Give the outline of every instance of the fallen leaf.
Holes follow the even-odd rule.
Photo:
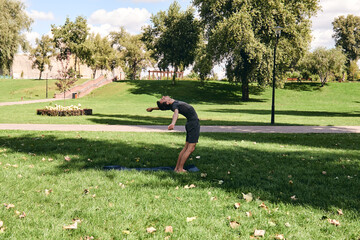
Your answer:
[[[74,222],[73,224],[67,226],[63,226],[63,229],[68,230],[78,229],[77,228],[77,226],[78,222]]]
[[[49,163],[50,162],[53,161],[53,158],[48,158]]]
[[[331,225],[332,224],[336,226],[339,226],[340,224],[341,223],[337,220],[333,219],[328,219],[328,221]]]
[[[89,193],[90,192],[89,189],[84,189],[83,194],[85,194],[85,195]]]
[[[245,199],[247,203],[248,202],[251,202],[253,199],[252,193],[250,193],[246,194],[242,193],[244,201]]]
[[[16,215],[20,215],[21,213],[20,212],[16,210],[15,213]]]
[[[198,217],[194,216],[196,217],[187,217],[186,221],[189,222],[193,221]]]
[[[326,171],[322,171],[322,174],[325,175],[328,173]]]
[[[231,218],[231,216],[229,216],[225,219],[230,220]]]
[[[67,162],[71,161],[71,158],[69,156],[66,156],[64,157],[65,161],[69,161]]]
[[[294,196],[291,196],[291,200],[295,201],[299,199],[295,197],[297,196],[296,195],[292,195]]]
[[[271,227],[275,227],[276,225],[276,223],[272,221],[270,221],[268,222]]]
[[[159,196],[155,196],[155,199],[159,199],[161,197]]]
[[[156,229],[154,227],[150,227],[146,229],[147,233],[151,233],[156,232]]]
[[[287,227],[291,227],[290,223],[286,222],[288,223],[285,223],[286,228]]]
[[[3,221],[0,221],[0,228],[4,227],[3,226]]]
[[[171,226],[166,226],[165,229],[165,233],[173,233],[173,227]]]
[[[52,189],[47,190],[49,189],[45,189],[45,194],[48,195],[51,193],[52,193]]]
[[[192,183],[189,187],[189,185],[186,185],[185,184],[184,189],[189,189],[197,187],[193,184]]]
[[[119,185],[121,188],[125,188],[125,185],[124,184],[120,182]]]
[[[3,233],[5,231],[5,227],[4,226],[3,221],[0,221],[0,233]]]
[[[43,156],[42,161],[46,161],[46,160]]]
[[[211,200],[212,201],[217,200],[217,197],[211,197],[210,201]]]
[[[343,215],[343,213],[341,209],[338,209],[337,212],[339,215]]]
[[[200,156],[196,156],[196,159],[200,159]]]
[[[241,224],[235,221],[231,221],[230,223],[230,227],[234,229],[235,228],[239,227],[240,225]]]
[[[251,211],[247,212],[246,211],[246,215],[247,217],[251,217],[252,215]]]
[[[6,208],[7,209],[13,208],[16,206],[12,204],[8,204],[4,203],[4,205]]]
[[[79,239],[82,240],[91,240],[96,239],[92,236],[86,236],[86,237]]]
[[[234,206],[237,210],[241,205],[240,203],[235,203]]]
[[[130,233],[130,231],[128,230],[123,230],[122,233],[125,234],[129,235]]]
[[[283,234],[277,234],[277,236],[276,234],[274,238],[278,240],[284,240],[285,239]]]
[[[221,185],[225,182],[223,180],[219,180],[218,184]]]
[[[257,237],[264,237],[266,231],[264,230],[255,230],[254,232],[254,236]]]
[[[263,201],[259,206],[261,208],[268,210],[268,208],[264,203]]]
[[[204,178],[208,177],[207,176],[207,173],[201,173],[201,177]]]
[[[291,180],[289,180],[289,184],[292,185],[293,183],[293,181]]]
[[[23,213],[19,216],[20,220],[21,218],[25,218],[26,217],[26,213],[25,212],[21,212]]]

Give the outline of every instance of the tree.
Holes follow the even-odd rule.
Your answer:
[[[312,74],[316,74],[320,77],[321,87],[325,85],[330,76],[334,76],[336,78],[342,78],[345,71],[345,67],[346,57],[339,48],[327,50],[327,49],[323,47],[319,47],[312,52],[307,54],[300,65],[303,71],[307,71]]]
[[[31,50],[30,54],[31,52],[30,59],[34,61],[33,62],[32,68],[36,68],[40,71],[39,78],[40,79],[41,79],[43,71],[45,71],[45,67],[48,66],[50,69],[51,65],[51,61],[50,59],[54,54],[55,53],[54,46],[52,39],[48,36],[47,35],[43,35],[41,39],[36,38],[36,47],[32,49]]]
[[[136,35],[132,35],[126,32],[125,28],[120,28],[120,31],[116,32],[111,32],[110,37],[112,41],[111,44],[114,47],[116,47],[120,54],[121,64],[122,62],[122,67],[126,74],[126,77],[132,80],[137,79],[140,75],[142,70],[151,65],[152,61],[149,50],[148,52],[145,45],[141,40],[142,36],[141,34]]]
[[[63,55],[59,54],[57,58],[61,63],[61,68],[58,72],[59,80],[54,84],[56,85],[58,90],[64,94],[64,104],[65,106],[65,101],[66,91],[68,91],[74,84],[77,81],[75,72],[74,71],[69,65],[70,61],[70,52],[67,52],[65,60]]]
[[[310,33],[311,29],[311,24],[310,17],[314,15],[319,7],[319,0],[300,0],[296,1],[288,0],[280,0],[266,1],[258,0],[250,1],[240,0],[236,1],[230,0],[217,1],[195,0],[193,2],[198,8],[202,22],[205,27],[206,36],[208,41],[207,48],[207,52],[215,63],[225,62],[227,78],[231,81],[241,82],[242,86],[242,100],[245,101],[249,100],[249,82],[256,81],[261,84],[266,82],[271,79],[273,51],[276,40],[274,32],[274,27],[279,26],[284,27],[278,46],[276,67],[280,77],[285,73],[285,70],[293,66],[297,63],[309,46],[311,39]]]
[[[81,61],[85,61],[86,57],[84,51],[86,51],[84,45],[88,35],[89,29],[87,25],[87,21],[84,17],[78,16],[73,23],[67,16],[64,26],[59,26],[51,25],[51,29],[56,48],[58,48],[62,57],[66,59],[68,52],[75,55],[74,70],[77,71],[78,57]]]
[[[180,5],[175,1],[169,8],[167,12],[161,11],[151,17],[152,26],[144,27],[143,40],[149,49],[153,51],[152,55],[158,62],[158,67],[164,70],[169,68],[169,66],[173,67],[175,73],[180,69],[185,68],[194,62],[197,47],[200,37],[200,26],[198,21],[194,17],[194,8],[188,8],[185,12],[181,11]],[[173,85],[175,83],[176,73],[173,77]]]
[[[30,30],[30,26],[33,21],[27,15],[25,11],[25,6],[21,1],[17,0],[0,0],[0,61],[0,74],[10,74],[11,67],[15,54],[18,50],[20,45],[24,51],[27,49],[27,42],[25,37],[23,33],[24,29],[26,31]]]
[[[333,37],[335,40],[336,45],[342,48],[346,55],[348,60],[346,65],[349,66],[351,61],[358,61],[360,56],[360,16],[354,16],[350,14],[346,18],[345,16],[341,16],[337,18],[333,21],[333,29],[335,33]]]
[[[213,62],[211,56],[208,54],[207,49],[207,43],[202,39],[201,39],[197,48],[195,60],[195,63],[193,69],[195,72],[199,74],[200,81],[203,83],[210,75],[212,71],[213,67]]]
[[[85,44],[85,48],[88,53],[86,59],[84,60],[87,65],[93,70],[93,77],[95,78],[97,70],[103,70],[107,69],[109,70],[113,67],[114,69],[114,59],[116,59],[116,54],[115,50],[111,47],[111,43],[107,37],[102,38],[99,34],[94,35],[93,33],[92,35],[90,35]]]

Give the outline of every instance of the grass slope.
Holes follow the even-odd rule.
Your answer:
[[[350,134],[218,134],[204,133],[190,163],[194,163],[202,171],[198,173],[178,174],[170,172],[102,171],[102,166],[120,164],[129,167],[173,166],[184,141],[184,133],[99,133],[2,131],[0,135],[0,178],[4,180],[0,186],[0,203],[13,204],[14,208],[0,207],[0,219],[4,224],[5,230],[0,235],[0,239],[78,239],[92,236],[96,239],[164,239],[167,235],[174,239],[249,239],[256,229],[266,230],[265,239],[274,239],[275,234],[283,234],[286,239],[360,239],[360,205],[359,152],[360,135]],[[82,219],[76,230],[63,230],[63,226],[71,224],[73,218]],[[246,203],[241,193],[252,193],[253,200]],[[337,219],[341,224],[337,227],[329,223],[327,219]],[[174,233],[164,233],[165,226],[173,226]],[[237,221],[240,225],[234,229],[229,226],[229,221]],[[20,219],[15,211],[25,212],[27,217]],[[145,233],[149,226],[158,230],[152,234]],[[193,222],[187,222],[187,217],[197,217]],[[189,184],[195,184],[196,188],[184,189]],[[241,205],[238,210],[233,207],[238,201]],[[342,209],[344,215],[337,215],[337,209]],[[253,216],[247,217],[246,212],[251,212]],[[70,157],[70,161],[65,161],[64,156]],[[201,173],[206,173],[207,177],[201,177]],[[46,195],[46,189],[53,191]],[[291,200],[292,195],[298,200]]]
[[[150,106],[156,106],[155,101],[163,95],[169,95],[176,99],[186,101],[194,106],[200,118],[202,125],[266,125],[270,124],[271,104],[271,88],[262,89],[256,86],[250,88],[251,98],[250,102],[241,102],[241,87],[222,82],[208,82],[204,85],[191,81],[180,81],[174,86],[168,81],[129,81],[127,82],[115,82],[98,89],[91,94],[83,98],[74,100],[67,100],[66,105],[81,103],[84,108],[93,108],[94,115],[90,116],[61,118],[35,116],[35,109],[42,108],[49,103],[44,103],[18,106],[5,106],[1,107],[0,123],[43,123],[76,124],[169,124],[171,117],[171,112],[163,112],[159,111],[148,113],[144,110]],[[276,125],[359,125],[360,121],[359,99],[360,83],[331,83],[321,89],[317,83],[287,83],[284,89],[276,89],[275,121]],[[185,120],[182,116],[177,124],[184,124]],[[56,102],[63,105],[62,101]]]

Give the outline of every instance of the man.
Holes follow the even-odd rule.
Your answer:
[[[174,170],[176,172],[186,172],[183,167],[186,161],[191,154],[194,150],[199,138],[200,132],[200,125],[198,117],[196,112],[192,106],[184,102],[175,100],[167,96],[163,96],[157,103],[158,107],[152,108],[151,107],[146,109],[148,112],[152,112],[154,110],[171,110],[174,112],[171,123],[168,127],[168,130],[173,130],[177,121],[179,113],[187,118],[187,122],[185,126],[186,132],[187,133],[186,138],[186,143],[179,155],[176,166]]]

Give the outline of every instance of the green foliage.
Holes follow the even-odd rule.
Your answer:
[[[303,72],[304,78],[309,77],[310,74],[318,74],[323,87],[328,79],[332,76],[338,79],[344,77],[346,57],[339,48],[327,50],[327,49],[323,47],[319,47],[312,52],[307,54],[302,61],[300,68]]]
[[[41,39],[36,38],[36,47],[32,49],[31,48],[31,53],[30,58],[33,62],[33,68],[37,68],[40,72],[39,79],[41,79],[42,73],[45,69],[46,66],[51,67],[51,62],[50,58],[54,55],[55,51],[54,46],[52,39],[48,36],[47,35],[43,35]]]
[[[66,60],[68,52],[75,55],[75,60],[74,67],[75,73],[77,68],[77,58],[84,62],[86,58],[86,49],[84,45],[88,35],[89,29],[86,19],[84,17],[78,16],[75,20],[75,22],[73,22],[67,17],[64,25],[60,26],[51,25],[51,29],[53,36],[53,40],[55,43],[56,48],[60,50],[61,57]]]
[[[178,2],[175,1],[169,8],[167,12],[161,11],[151,17],[152,26],[145,27],[144,30],[142,39],[147,45],[148,49],[152,50],[152,55],[156,60],[160,69],[165,70],[169,68],[169,66],[174,68],[174,72],[178,72],[179,69],[182,70],[194,62],[198,44],[200,37],[200,27],[199,23],[194,16],[194,9],[190,8],[183,12]],[[173,76],[173,84],[175,84],[176,73]]]
[[[70,53],[68,53],[66,59],[62,59],[64,58],[59,54],[58,59],[61,63],[61,69],[57,72],[59,73],[58,77],[59,79],[55,84],[60,92],[64,94],[64,105],[65,103],[65,94],[75,83],[77,81],[75,71],[69,66],[70,60]]]
[[[85,59],[86,64],[93,70],[93,77],[95,78],[97,70],[106,70],[114,69],[117,64],[117,58],[115,49],[112,48],[110,40],[106,37],[101,38],[100,34],[91,34],[86,41],[85,45],[85,49],[86,49],[88,53]]]
[[[28,44],[25,37],[23,33],[24,29],[26,31],[30,30],[30,26],[33,21],[27,15],[25,11],[25,6],[23,2],[18,0],[1,0],[0,3],[0,54],[0,75],[5,74],[9,74],[11,65],[13,61],[15,53],[17,52],[20,45],[26,51]]]
[[[227,77],[230,81],[242,82],[242,100],[249,100],[249,93],[248,84],[252,81],[263,83],[271,79],[273,52],[275,42],[274,27],[279,26],[284,27],[278,46],[277,66],[279,75],[284,74],[289,68],[294,66],[308,47],[311,39],[310,32],[310,17],[314,15],[319,7],[319,0],[284,1],[280,0],[270,1],[232,1],[228,0],[220,1],[214,1],[194,0],[194,4],[198,7],[206,32],[208,40],[207,51],[214,61],[218,63],[225,61]]]
[[[356,61],[350,61],[349,67],[348,70],[349,74],[348,76],[349,80],[351,80],[355,81],[359,79],[360,77],[360,75],[359,66],[358,66]]]
[[[141,71],[146,69],[147,67],[152,65],[151,52],[147,50],[145,45],[143,41],[141,40],[142,36],[141,34],[136,35],[132,35],[126,32],[126,31],[123,27],[117,32],[111,32],[110,35],[111,41],[111,45],[116,47],[119,53],[120,63],[122,67],[126,74],[126,77],[131,80],[140,79]]]
[[[355,16],[350,14],[346,16],[341,16],[335,19],[333,23],[333,29],[335,33],[333,37],[334,37],[336,45],[342,48],[346,55],[348,60],[347,65],[349,66],[350,62],[353,60],[357,61],[360,56],[360,16]]]

